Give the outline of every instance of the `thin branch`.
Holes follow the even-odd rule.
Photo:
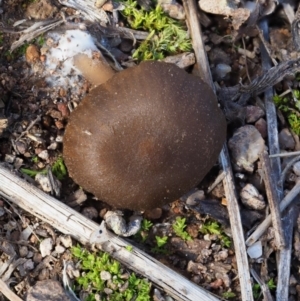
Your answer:
[[[256,242],[263,234],[271,224],[272,220],[271,215],[268,215],[265,219],[256,229],[248,238],[246,241],[246,246],[250,246]],[[299,178],[295,185],[292,189],[284,198],[280,203],[279,207],[281,212],[286,209],[297,196],[300,192],[300,180]]]
[[[275,238],[277,249],[281,249],[285,247],[285,240],[279,206],[278,192],[276,191],[277,185],[275,185],[276,182],[274,181],[273,176],[274,175],[272,171],[269,157],[267,151],[263,151],[260,155],[260,160],[262,164],[262,168],[264,181],[268,200],[271,212],[272,219],[272,223],[275,231]]]

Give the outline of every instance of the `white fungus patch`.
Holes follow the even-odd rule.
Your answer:
[[[44,74],[46,81],[50,86],[69,87],[78,88],[81,86],[80,79],[81,72],[73,66],[73,57],[79,53],[83,53],[91,57],[93,52],[99,52],[99,51],[95,44],[92,36],[85,31],[77,30],[69,30],[64,33],[59,33],[53,32],[48,34],[48,39],[52,39],[53,42],[46,53],[46,58]]]

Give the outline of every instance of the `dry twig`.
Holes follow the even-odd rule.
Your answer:
[[[285,247],[285,241],[282,224],[280,212],[279,208],[279,204],[278,193],[276,189],[277,187],[275,180],[274,180],[270,162],[267,151],[263,151],[260,155],[260,160],[262,164],[262,168],[264,181],[269,204],[271,212],[272,219],[272,223],[275,230],[275,238],[277,249],[281,249]]]
[[[253,300],[253,294],[252,292],[249,268],[242,227],[239,208],[236,196],[232,170],[231,169],[229,155],[225,144],[220,155],[220,160],[223,166],[223,169],[226,175],[223,182],[228,203],[228,208],[231,226],[235,248],[235,252],[237,260],[238,270],[241,289],[241,293],[243,300],[249,301]],[[187,22],[192,35],[193,45],[199,70],[202,78],[214,89],[212,78],[206,54],[202,40],[201,29],[199,25],[199,21],[197,15],[196,5],[194,0],[184,0],[183,2],[187,19]]]

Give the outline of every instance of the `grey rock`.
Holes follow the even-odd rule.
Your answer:
[[[259,119],[265,115],[264,111],[259,107],[257,106],[251,106],[251,105],[246,107],[246,122],[249,123],[253,123],[257,121]]]
[[[45,280],[41,281],[38,281],[34,286],[29,288],[25,301],[71,301],[71,299],[67,295],[58,281],[50,280]]]
[[[293,150],[295,147],[295,142],[293,137],[288,128],[283,128],[279,134],[279,144],[281,149],[289,149]]]
[[[246,125],[236,130],[232,138],[229,140],[228,145],[232,155],[233,160],[236,165],[236,169],[240,168],[245,170],[249,172],[253,172],[254,168],[253,163],[257,161],[260,153],[264,150],[265,146],[265,142],[258,130],[254,126],[250,125]]]

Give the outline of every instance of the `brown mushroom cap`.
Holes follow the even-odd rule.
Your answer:
[[[178,198],[198,184],[216,162],[226,136],[226,122],[211,88],[197,77],[190,75],[173,64],[149,61],[114,75],[111,79],[91,91],[71,115],[64,137],[64,158],[70,175],[77,183],[100,199],[117,208],[125,208],[137,210],[143,210],[159,207]]]

